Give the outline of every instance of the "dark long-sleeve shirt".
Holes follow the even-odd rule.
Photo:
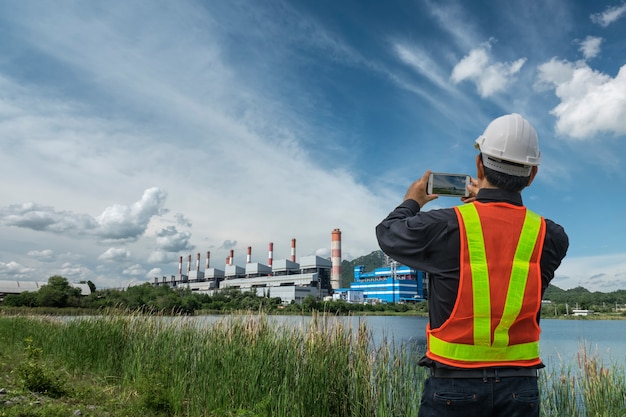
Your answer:
[[[391,213],[376,228],[377,239],[381,249],[390,257],[403,264],[429,273],[429,320],[431,328],[438,328],[449,318],[455,303],[460,279],[460,237],[459,224],[454,209],[450,208],[422,212],[418,203],[413,200],[406,200]],[[546,219],[546,234],[540,261],[542,280],[542,295],[554,276],[554,273],[565,256],[569,245],[568,237],[562,227],[550,220]],[[519,206],[523,206],[521,194],[497,189],[482,189],[478,192],[476,200],[483,203],[504,202]]]

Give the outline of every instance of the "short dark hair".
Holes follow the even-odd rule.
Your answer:
[[[516,192],[521,192],[528,184],[530,180],[530,176],[515,176],[507,174],[488,168],[483,165],[484,172],[485,176],[489,183],[495,186],[500,189]],[[481,161],[482,159],[482,153],[481,155]]]

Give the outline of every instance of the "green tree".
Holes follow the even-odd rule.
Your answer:
[[[27,291],[17,294],[10,294],[6,295],[2,303],[7,306],[20,307],[20,306],[29,307],[38,307],[37,292],[31,292]]]
[[[79,303],[81,292],[79,288],[75,288],[70,285],[66,278],[59,276],[53,276],[49,278],[48,283],[40,288],[37,294],[38,305],[44,307],[58,307],[77,306]]]

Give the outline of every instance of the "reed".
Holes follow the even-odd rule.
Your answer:
[[[91,379],[107,384],[134,414],[149,416],[347,416],[417,416],[422,383],[427,373],[417,365],[416,349],[395,345],[392,339],[374,343],[370,332],[363,323],[353,330],[332,316],[316,315],[306,327],[270,323],[265,315],[232,315],[207,327],[188,317],[149,317],[138,314],[110,315],[64,320],[50,318],[0,317],[0,350],[7,352],[23,351],[26,338],[36,348],[40,348],[47,363],[72,375],[85,374]],[[581,354],[578,367],[542,376],[543,416],[624,416],[624,370],[605,366],[596,357]]]

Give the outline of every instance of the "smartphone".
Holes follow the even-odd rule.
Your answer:
[[[466,197],[470,196],[467,187],[470,183],[470,176],[465,174],[435,173],[431,173],[428,180],[427,191],[428,194],[436,194],[440,196]]]

